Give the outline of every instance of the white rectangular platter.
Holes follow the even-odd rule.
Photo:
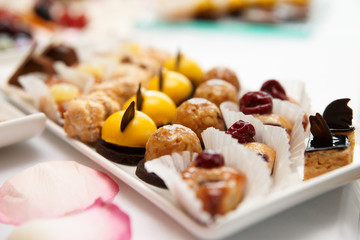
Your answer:
[[[333,189],[360,178],[360,145],[355,145],[354,162],[349,165],[320,176],[302,183],[289,187],[282,191],[271,194],[259,202],[243,209],[227,220],[216,225],[206,226],[200,224],[189,215],[182,210],[168,190],[162,189],[146,184],[135,175],[135,167],[131,167],[113,163],[97,153],[94,148],[87,145],[77,140],[69,138],[63,130],[62,127],[47,119],[47,128],[66,142],[117,177],[123,181],[165,212],[195,236],[204,239],[217,239],[229,236],[282,211]],[[16,106],[29,113],[38,112],[29,104],[24,102],[18,98],[13,96],[11,100]],[[359,139],[359,132],[357,129],[355,138]]]

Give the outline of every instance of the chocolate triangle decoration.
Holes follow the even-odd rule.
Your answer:
[[[163,70],[161,67],[159,70],[159,77],[158,75],[159,79],[159,91],[162,91],[163,87],[164,78],[163,75]]]
[[[121,127],[120,125],[121,132],[124,132],[126,128],[133,118],[134,118],[135,114],[135,101],[132,101],[131,103],[125,111],[123,117],[122,116]]]
[[[140,83],[137,91],[136,98],[136,109],[140,111],[142,110],[143,101],[144,101],[143,95],[141,91],[141,83]]]
[[[312,145],[317,148],[322,147],[331,147],[333,144],[332,135],[330,130],[326,122],[322,116],[318,113],[317,112],[315,116],[311,116],[309,117],[311,126],[310,125],[310,130],[313,136]]]
[[[353,113],[352,109],[347,105],[350,100],[349,98],[345,98],[343,99],[338,99],[330,103],[325,109],[323,115],[323,117],[330,128],[339,129],[347,129],[352,125]]]
[[[179,68],[182,56],[181,50],[179,48],[177,55],[176,56],[175,69],[178,69]]]

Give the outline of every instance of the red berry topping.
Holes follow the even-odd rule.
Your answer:
[[[272,111],[272,96],[265,92],[255,91],[257,92],[249,92],[244,95],[243,96],[240,100],[240,111],[241,111],[245,114],[270,114]]]
[[[269,93],[273,98],[277,98],[283,100],[288,100],[288,98],[284,89],[281,85],[277,80],[269,80],[264,83],[263,84],[260,90]]]
[[[233,138],[237,139],[239,143],[244,144],[250,142],[255,142],[254,137],[256,132],[254,127],[251,123],[243,121],[244,120],[240,120],[236,122],[226,131],[226,133],[231,135]]]
[[[219,167],[224,165],[224,159],[223,155],[220,154],[210,150],[206,150],[200,153],[199,153],[195,160],[195,167],[206,168],[212,168]]]
[[[84,14],[75,14],[71,12],[68,8],[65,8],[64,11],[63,15],[58,19],[58,23],[61,25],[68,27],[79,28],[84,28],[87,24],[88,20]]]

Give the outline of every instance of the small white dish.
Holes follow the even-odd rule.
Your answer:
[[[0,108],[1,116],[7,120],[5,120],[0,122],[0,147],[2,147],[30,139],[30,138],[35,136],[41,134],[45,127],[46,123],[46,118],[45,114],[41,113],[35,113],[30,115],[26,115],[16,109],[0,97]]]

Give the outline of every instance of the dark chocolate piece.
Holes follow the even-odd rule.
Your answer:
[[[147,183],[157,187],[167,189],[167,187],[163,180],[154,173],[149,173],[146,169],[144,163],[145,165],[145,160],[141,160],[138,164],[136,169],[135,174],[142,180]]]
[[[163,89],[163,84],[164,82],[163,71],[161,67],[159,70],[159,91],[162,91]]]
[[[68,46],[62,44],[58,45],[50,44],[42,53],[41,55],[50,59],[54,62],[59,61],[64,62],[67,66],[71,66],[76,64],[79,62],[78,57],[76,51],[72,48]]]
[[[141,83],[140,83],[137,91],[136,98],[136,109],[140,111],[142,110],[142,106],[143,104],[144,98],[141,91]]]
[[[338,99],[330,103],[326,108],[323,114],[323,117],[328,125],[331,129],[348,129],[352,125],[353,113],[352,109],[347,105],[350,100],[349,98],[345,98],[343,99]]]
[[[310,130],[313,136],[312,144],[315,148],[326,147],[331,147],[333,144],[333,140],[332,135],[329,128],[323,117],[318,113],[317,112],[315,116],[310,116],[310,121],[311,127],[310,125]]]
[[[182,57],[180,49],[179,48],[177,55],[176,56],[175,69],[178,69],[179,68]]]
[[[125,131],[125,130],[127,126],[131,121],[134,118],[135,114],[135,103],[133,100],[131,103],[125,111],[125,112],[122,118],[121,125],[121,132]]]
[[[52,61],[46,58],[39,56],[33,56],[33,53],[35,49],[36,45],[36,43],[24,59],[10,78],[9,77],[8,83],[12,85],[15,85],[21,87],[21,86],[18,80],[19,77],[26,74],[38,72],[43,73],[50,75],[51,75],[55,74],[55,70],[52,65]]]
[[[144,157],[145,152],[145,148],[128,147],[120,146],[113,144],[107,142],[103,140],[100,140],[96,146],[96,150],[99,154],[103,156],[109,160],[120,164],[132,166],[136,166]]]

